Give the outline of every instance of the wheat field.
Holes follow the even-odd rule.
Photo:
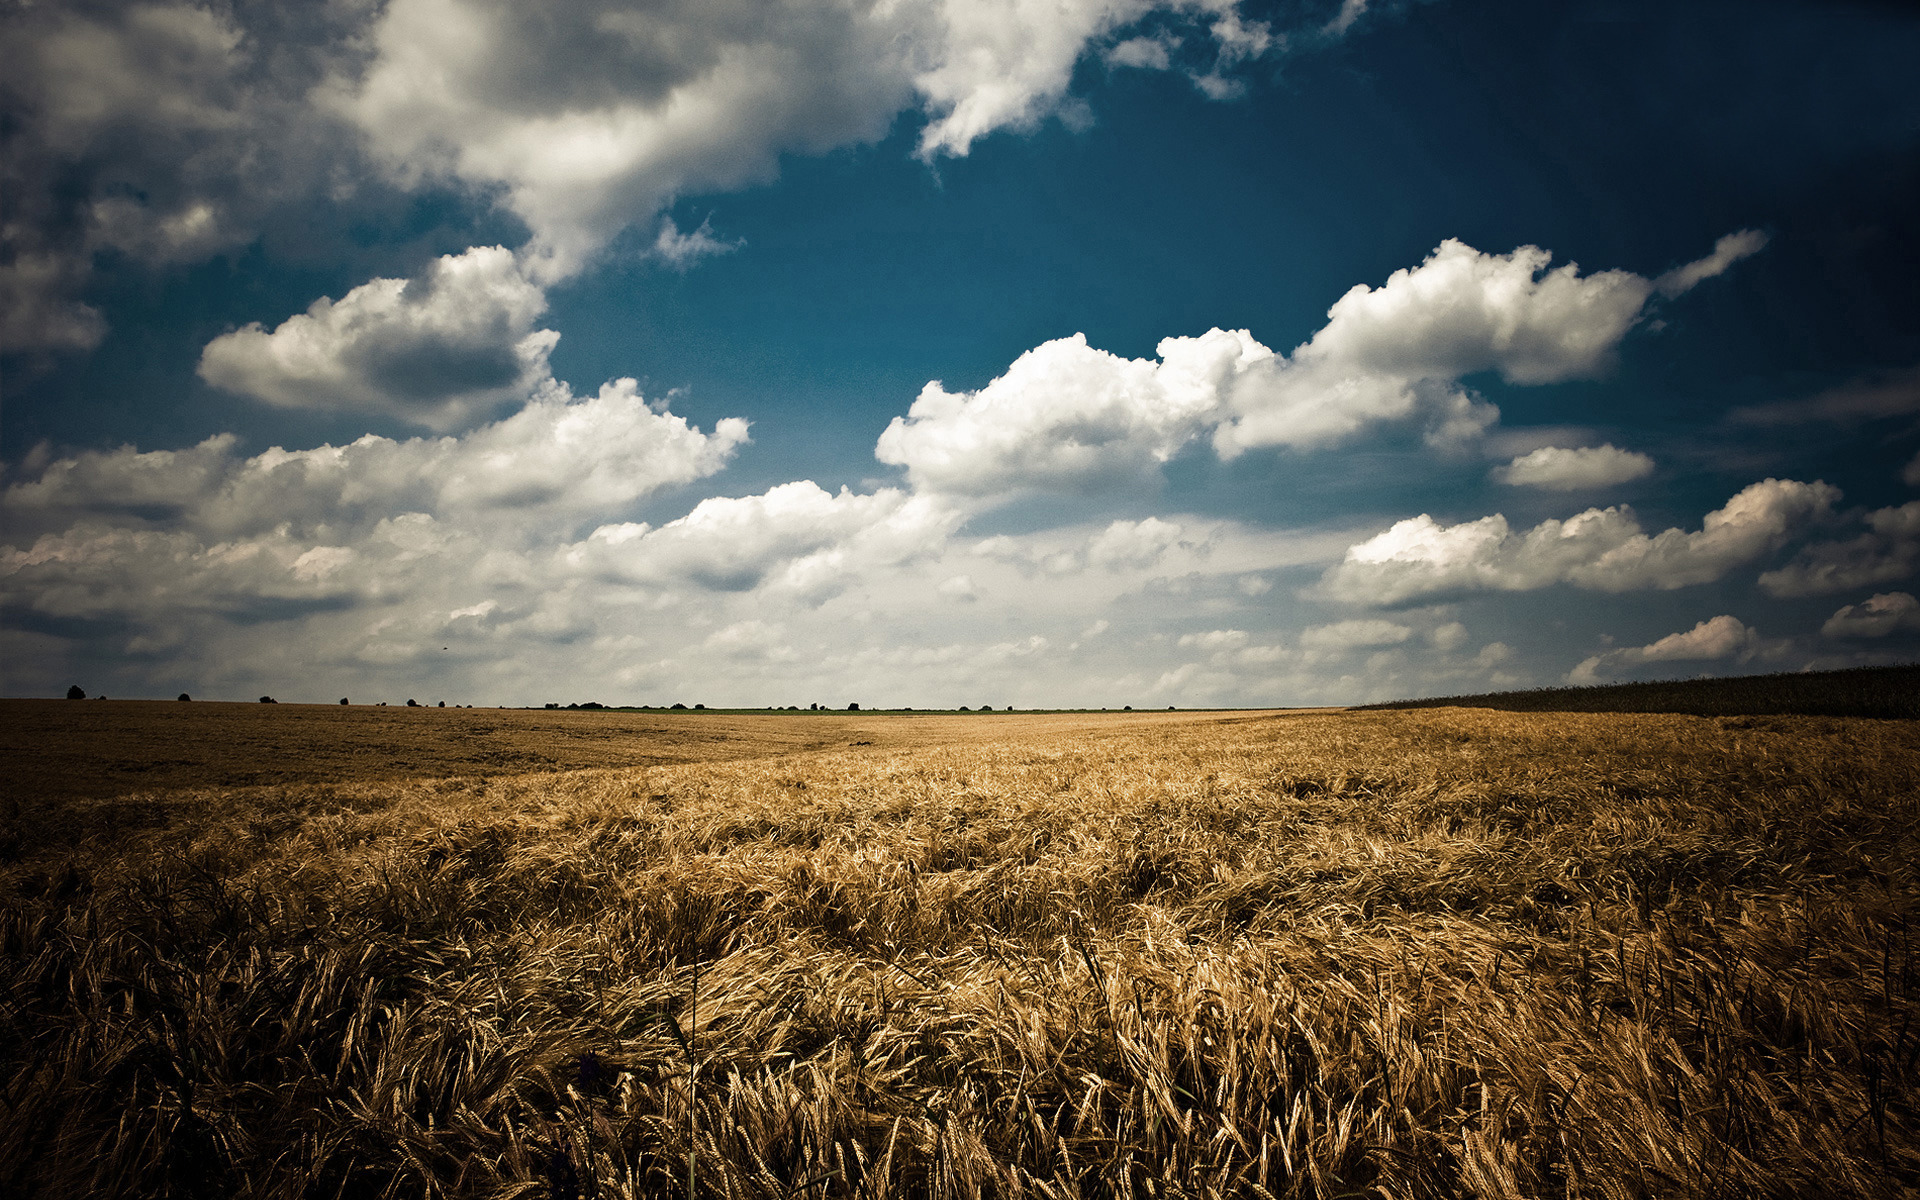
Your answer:
[[[0,1192],[10,1196],[939,1197],[1894,1197],[1920,1193],[1913,936],[1920,827],[1920,729],[1906,721],[1430,711],[923,720],[912,735],[667,765],[194,789],[10,803],[0,830]]]

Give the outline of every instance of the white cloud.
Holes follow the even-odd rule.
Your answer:
[[[1182,530],[1179,524],[1150,517],[1137,522],[1117,520],[1088,542],[1087,560],[1097,566],[1110,567],[1150,568],[1160,562],[1166,551],[1179,543]]]
[[[1491,256],[1450,238],[1418,267],[1396,271],[1379,289],[1357,285],[1329,309],[1327,324],[1289,357],[1243,355],[1227,403],[1230,416],[1214,433],[1214,445],[1224,458],[1255,447],[1323,445],[1350,436],[1367,425],[1423,415],[1440,438],[1471,437],[1498,415],[1490,406],[1458,388],[1459,379],[1490,370],[1512,384],[1541,384],[1593,377],[1610,368],[1616,347],[1641,314],[1652,285],[1642,277],[1616,269],[1582,277],[1573,263],[1550,269],[1551,254],[1532,245]]]
[[[1704,280],[1721,275],[1735,263],[1757,253],[1767,245],[1769,238],[1764,232],[1749,229],[1727,234],[1718,239],[1712,252],[1701,259],[1686,264],[1662,275],[1655,280],[1655,286],[1662,295],[1671,298],[1683,294]]]
[[[951,511],[893,488],[862,496],[845,489],[833,495],[810,481],[797,481],[748,498],[716,497],[702,501],[686,516],[657,528],[636,524],[603,525],[584,541],[563,549],[562,558],[574,568],[599,577],[665,587],[690,586],[721,592],[746,592],[767,583],[808,596],[831,590],[863,568],[898,563],[943,543],[956,521]]]
[[[91,349],[105,332],[98,316],[77,301],[96,253],[109,249],[155,265],[195,261],[250,240],[264,212],[325,177],[343,150],[341,138],[308,105],[305,94],[333,57],[352,52],[342,27],[357,19],[349,6],[312,6],[296,12],[259,6],[136,3],[112,5],[14,5],[0,24],[0,60],[7,63],[9,217],[0,228],[0,247],[13,266],[0,274],[0,339],[12,349]]]
[[[979,137],[1080,110],[1068,94],[1075,64],[1101,41],[1154,11],[1149,0],[905,0],[899,4],[801,0],[779,5],[681,0],[635,12],[592,0],[565,0],[533,10],[469,0],[396,0],[382,11],[365,39],[373,54],[364,71],[336,71],[329,103],[365,132],[373,153],[402,184],[446,177],[499,195],[533,232],[529,255],[544,280],[569,274],[627,225],[649,220],[677,195],[730,189],[772,178],[782,152],[812,153],[881,139],[899,112],[917,107],[927,117],[918,146],[922,158],[965,154]],[[1165,5],[1172,16],[1220,45],[1223,57],[1245,58],[1257,40],[1250,23],[1236,21],[1232,0],[1203,0]]]
[[[937,593],[947,598],[964,602],[973,602],[978,600],[978,591],[971,577],[962,573],[942,581],[935,589]]]
[[[714,236],[708,220],[690,232],[682,232],[672,218],[663,216],[652,249],[652,255],[677,270],[685,271],[700,259],[732,252],[740,248],[743,243],[722,241]]]
[[[1775,597],[1795,597],[1833,593],[1904,579],[1920,569],[1920,500],[1901,506],[1874,510],[1865,516],[1869,531],[1847,540],[1816,543],[1805,548],[1784,567],[1761,575],[1759,582],[1763,589]]]
[[[1769,479],[1745,487],[1720,509],[1706,515],[1699,532],[1670,529],[1649,537],[1625,506],[1588,510],[1566,520],[1549,520],[1523,533],[1513,532],[1502,514],[1445,527],[1426,514],[1402,521],[1374,537],[1349,548],[1343,561],[1325,572],[1317,589],[1328,598],[1354,603],[1392,605],[1434,594],[1479,591],[1526,591],[1561,583],[1607,592],[1674,588],[1712,581],[1776,548],[1805,525],[1829,512],[1840,493],[1828,484]]]
[[[1310,628],[1301,633],[1300,640],[1302,647],[1315,650],[1342,651],[1360,648],[1392,646],[1408,641],[1414,632],[1410,627],[1378,618],[1348,620]]]
[[[1126,67],[1156,70],[1168,70],[1172,64],[1171,53],[1179,48],[1180,39],[1163,32],[1154,35],[1133,37],[1117,42],[1104,52],[1103,59],[1110,67]]]
[[[1646,646],[1617,649],[1585,659],[1569,672],[1568,681],[1577,684],[1597,684],[1622,668],[1651,663],[1683,661],[1716,661],[1736,658],[1746,662],[1762,645],[1759,634],[1731,615],[1720,615],[1698,623],[1690,630],[1668,635]]]
[[[1029,487],[1086,492],[1152,481],[1161,465],[1189,440],[1218,399],[1205,380],[1193,378],[1173,365],[1126,359],[1089,347],[1081,334],[1031,349],[979,392],[952,394],[936,382],[927,384],[905,417],[895,417],[877,442],[876,458],[903,467],[916,489],[966,496],[1000,496]]]
[[[530,396],[549,380],[547,358],[559,335],[533,326],[546,307],[545,292],[522,274],[511,251],[500,247],[476,248],[437,259],[415,280],[379,278],[355,288],[337,302],[325,297],[269,332],[257,323],[214,339],[203,350],[198,373],[210,384],[278,406],[381,413],[439,430],[455,428]]]
[[[960,496],[1004,498],[1028,489],[1088,492],[1155,482],[1162,465],[1208,429],[1222,459],[1259,447],[1324,448],[1386,423],[1421,421],[1430,442],[1441,445],[1471,440],[1497,419],[1497,409],[1461,387],[1460,379],[1489,370],[1516,384],[1547,384],[1603,373],[1652,291],[1652,282],[1623,270],[1581,276],[1573,263],[1549,270],[1550,254],[1531,245],[1493,256],[1449,239],[1418,267],[1395,272],[1381,288],[1355,287],[1330,308],[1328,324],[1289,356],[1278,354],[1242,330],[1163,339],[1157,361],[1125,358],[1090,347],[1083,334],[1048,342],[1026,353],[978,392],[950,393],[936,380],[882,434],[875,453],[883,462],[903,466],[915,488]],[[1510,467],[1524,480],[1624,477],[1650,459],[1608,446],[1575,452],[1552,447]]]
[[[92,516],[141,526],[158,523],[205,542],[238,544],[273,531],[292,539],[355,537],[383,520],[410,512],[511,536],[521,528],[567,529],[587,515],[623,508],[661,489],[690,482],[719,470],[747,436],[743,420],[723,419],[709,435],[689,426],[682,417],[652,411],[631,379],[610,382],[595,396],[577,400],[558,385],[514,415],[460,437],[418,438],[401,441],[369,435],[349,444],[293,452],[275,448],[247,458],[234,453],[236,439],[226,434],[181,451],[91,451],[46,464],[35,479],[14,483],[2,495],[10,529],[64,528]]]
[[[1608,443],[1598,447],[1578,448],[1544,447],[1518,457],[1493,472],[1494,481],[1515,486],[1531,486],[1564,491],[1608,486],[1644,477],[1654,470],[1654,459],[1644,454],[1619,449]]]
[[[1250,636],[1246,631],[1234,629],[1184,634],[1178,638],[1177,645],[1182,648],[1191,648],[1207,651],[1236,650],[1248,644]]]
[[[1897,632],[1920,632],[1920,601],[1908,592],[1893,592],[1874,595],[1859,604],[1842,606],[1823,625],[1821,631],[1826,636],[1838,638],[1883,638]]]

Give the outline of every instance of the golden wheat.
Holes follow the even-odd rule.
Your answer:
[[[15,816],[16,857],[0,877],[0,1190],[11,1195],[686,1196],[719,1196],[1510,1197],[1907,1196],[1920,1189],[1911,921],[1920,892],[1920,732],[1905,722],[1434,712],[1005,725],[958,740],[642,769],[175,793]]]

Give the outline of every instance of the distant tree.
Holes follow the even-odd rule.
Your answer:
[[[1123,711],[1129,712],[1133,711],[1130,705],[1123,707]]]
[[[560,708],[560,705],[556,702],[549,702],[544,704],[544,709],[549,710],[556,710]]]
[[[850,703],[847,707],[847,711],[859,711],[860,707],[859,703]]]
[[[420,707],[417,701],[411,698],[406,701],[406,707]]]
[[[438,702],[438,707],[442,708],[446,708],[446,701],[442,700]]]
[[[185,692],[181,692],[177,698],[178,701],[191,701],[191,696]]]
[[[692,707],[697,710],[704,710],[706,706],[702,703],[697,703]]]
[[[674,710],[684,710],[688,707],[683,703],[676,702],[670,707]]]
[[[259,698],[259,703],[266,704],[273,704],[278,702],[273,697],[266,695],[264,695]]]
[[[960,706],[957,711],[964,712],[968,712],[972,710],[967,706]]]
[[[345,706],[349,705],[349,699],[344,697],[340,699],[339,703],[341,706]]]
[[[66,698],[70,700],[82,700],[87,698],[85,691],[77,684],[70,687],[66,694]]]
[[[982,705],[978,710],[982,712],[990,712],[994,711],[991,705]]]

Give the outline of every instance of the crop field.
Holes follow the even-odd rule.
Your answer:
[[[0,1193],[8,1196],[943,1197],[1893,1197],[1920,1194],[1920,972],[1912,927],[1920,906],[1920,726],[1911,721],[1426,709],[1376,712],[737,716],[20,701],[3,704],[11,785],[0,805]]]

